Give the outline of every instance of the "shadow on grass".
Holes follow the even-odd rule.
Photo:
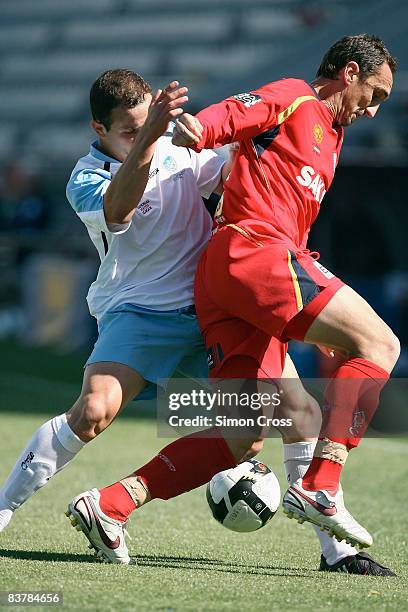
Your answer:
[[[257,564],[255,565],[250,565],[246,563],[240,563],[233,561],[201,557],[174,556],[162,555],[139,555],[132,557],[139,567],[153,567],[196,570],[211,571],[236,574],[282,576],[313,577],[317,569],[304,570],[287,567]]]
[[[14,549],[0,549],[0,558],[9,558],[13,559],[34,561],[55,562],[81,562],[92,563],[97,561],[91,555],[83,554],[50,552],[38,551],[33,551]]]
[[[313,577],[318,569],[305,570],[279,566],[263,565],[249,565],[232,561],[201,557],[157,555],[137,555],[132,558],[137,564],[134,568],[137,572],[137,566],[144,567],[196,570],[238,574],[255,575]],[[85,554],[64,553],[37,551],[28,551],[16,549],[0,549],[0,559],[5,558],[34,561],[69,563],[76,562],[99,563],[93,556]]]

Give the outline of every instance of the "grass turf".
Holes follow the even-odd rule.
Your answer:
[[[280,510],[268,526],[253,534],[235,534],[218,525],[209,514],[202,488],[167,502],[157,501],[134,513],[130,531],[133,538],[128,547],[139,565],[128,567],[108,566],[97,563],[87,551],[87,540],[71,527],[63,513],[68,501],[81,490],[110,483],[143,463],[168,441],[157,439],[154,420],[130,419],[124,415],[98,439],[82,451],[75,461],[18,511],[9,527],[0,536],[0,590],[64,591],[63,610],[160,610],[169,612],[187,610],[276,610],[289,609],[323,611],[329,607],[341,611],[354,607],[365,610],[406,610],[407,595],[406,466],[408,455],[408,444],[400,440],[366,440],[350,457],[343,480],[348,506],[373,534],[375,541],[372,554],[397,572],[398,577],[386,579],[338,574],[324,574],[317,572],[320,550],[312,527],[287,520]],[[40,411],[62,412],[74,398],[80,386],[66,379],[60,385],[54,377],[40,378],[10,369],[1,381],[3,389],[0,418],[0,483],[4,479],[29,436],[48,416]],[[283,489],[285,483],[281,463],[281,443],[277,440],[268,440],[261,457],[277,473]]]

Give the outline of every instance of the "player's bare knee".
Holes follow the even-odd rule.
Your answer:
[[[398,360],[401,352],[401,346],[399,338],[392,332],[391,333],[390,343],[389,350],[389,357],[392,362],[392,368],[394,367]]]
[[[80,425],[81,433],[92,439],[104,430],[111,422],[116,412],[112,408],[104,395],[95,393],[85,395],[81,399],[81,414]]]
[[[399,340],[388,326],[384,326],[384,328],[380,330],[370,339],[369,346],[365,348],[366,355],[362,355],[390,373],[393,369],[400,355],[400,344]]]

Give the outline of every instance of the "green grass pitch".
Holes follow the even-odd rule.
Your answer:
[[[374,535],[373,555],[396,571],[399,577],[387,579],[318,573],[319,549],[317,539],[311,527],[288,521],[280,510],[268,526],[252,534],[235,534],[218,525],[210,515],[202,488],[167,502],[157,500],[132,515],[130,553],[137,561],[137,566],[121,567],[98,564],[88,552],[86,538],[73,529],[64,514],[67,503],[75,494],[92,486],[103,486],[128,473],[151,457],[167,440],[157,438],[154,419],[128,418],[125,413],[97,440],[88,446],[66,470],[57,476],[18,511],[8,529],[0,535],[0,590],[63,591],[63,610],[207,611],[282,610],[402,610],[407,609],[407,472],[408,444],[401,440],[366,440],[350,457],[343,479],[347,505]],[[12,356],[1,379],[2,393],[0,419],[0,483],[4,479],[29,436],[52,413],[63,412],[79,391],[80,365],[58,383],[57,375],[46,378],[40,371],[14,368]],[[284,489],[280,440],[268,440],[260,458],[276,472]]]

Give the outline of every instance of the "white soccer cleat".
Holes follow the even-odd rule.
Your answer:
[[[134,564],[129,555],[128,549],[125,542],[125,525],[119,521],[109,517],[102,512],[99,505],[100,493],[96,488],[77,495],[68,505],[68,509],[65,514],[70,519],[71,525],[79,531],[83,532],[90,543],[89,548],[95,550],[95,556],[100,560],[107,563],[124,564]]]
[[[366,529],[359,524],[345,508],[341,488],[334,496],[323,490],[315,491],[308,491],[302,488],[302,479],[298,480],[290,486],[283,497],[283,509],[288,518],[296,518],[300,524],[307,521],[317,525],[323,530],[327,530],[330,536],[334,536],[339,541],[343,540],[352,545],[361,548],[372,546],[373,539]]]

